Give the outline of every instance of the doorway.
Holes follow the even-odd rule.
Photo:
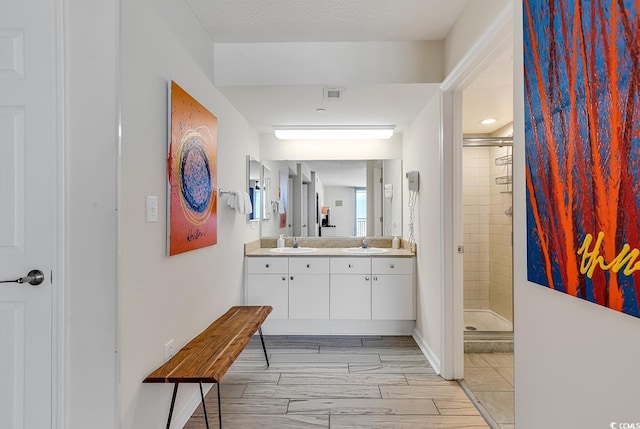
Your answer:
[[[463,139],[462,162],[463,202],[463,240],[465,250],[463,268],[464,300],[464,330],[465,352],[513,352],[513,301],[512,254],[512,139]]]

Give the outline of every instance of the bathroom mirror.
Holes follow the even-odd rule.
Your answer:
[[[270,191],[265,194],[269,200],[267,208],[271,215],[270,219],[261,225],[261,237],[276,237],[280,234],[303,237],[390,236],[402,236],[402,200],[403,188],[402,161],[398,159],[388,160],[278,160],[262,161],[266,171],[264,179],[270,181]]]
[[[262,163],[249,155],[247,158],[247,187],[252,206],[252,212],[248,214],[248,221],[260,221],[264,198],[263,196],[262,175]]]

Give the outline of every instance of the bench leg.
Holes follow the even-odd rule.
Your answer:
[[[209,429],[209,425],[207,413],[206,408],[205,400],[203,392],[202,383],[199,383],[200,392],[204,416],[205,424],[206,424],[206,428]]]
[[[170,429],[170,426],[173,412],[178,389],[179,383],[175,383],[171,402],[168,418],[166,429]]]
[[[222,423],[221,404],[220,385],[219,383],[216,383],[217,387],[218,408],[219,420],[219,429],[222,429]]]
[[[259,329],[259,333],[262,344],[265,357],[267,363],[267,367],[269,367],[269,362],[268,355],[266,349],[262,331],[262,330],[261,326]]]

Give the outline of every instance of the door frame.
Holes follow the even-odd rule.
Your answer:
[[[54,11],[53,31],[55,35],[54,45],[56,53],[54,62],[55,74],[52,80],[55,100],[55,120],[56,132],[54,137],[57,154],[55,165],[57,179],[55,184],[56,200],[55,218],[53,223],[56,227],[56,232],[54,236],[56,253],[53,257],[53,263],[54,271],[51,275],[52,291],[52,352],[52,429],[65,429],[66,417],[65,411],[66,407],[65,397],[66,359],[65,346],[67,342],[66,333],[66,287],[65,265],[66,245],[66,230],[64,221],[66,212],[66,203],[65,179],[66,165],[64,161],[66,156],[65,145],[66,134],[65,129],[66,118],[65,103],[66,92],[65,77],[65,68],[64,29],[65,25],[64,0],[54,0],[52,7]]]
[[[487,29],[447,76],[440,86],[441,94],[441,166],[443,189],[442,203],[444,272],[442,300],[442,344],[441,375],[446,379],[462,379],[464,375],[464,319],[463,254],[458,252],[458,247],[463,245],[462,162],[462,92],[497,56],[513,39],[514,28],[513,14],[513,1],[508,1]]]

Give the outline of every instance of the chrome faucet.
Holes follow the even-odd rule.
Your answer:
[[[360,247],[364,248],[368,248],[368,242],[366,237],[364,237],[362,242],[362,246]]]
[[[294,237],[293,243],[292,247],[294,248],[298,248],[299,246],[298,240],[297,237]]]

